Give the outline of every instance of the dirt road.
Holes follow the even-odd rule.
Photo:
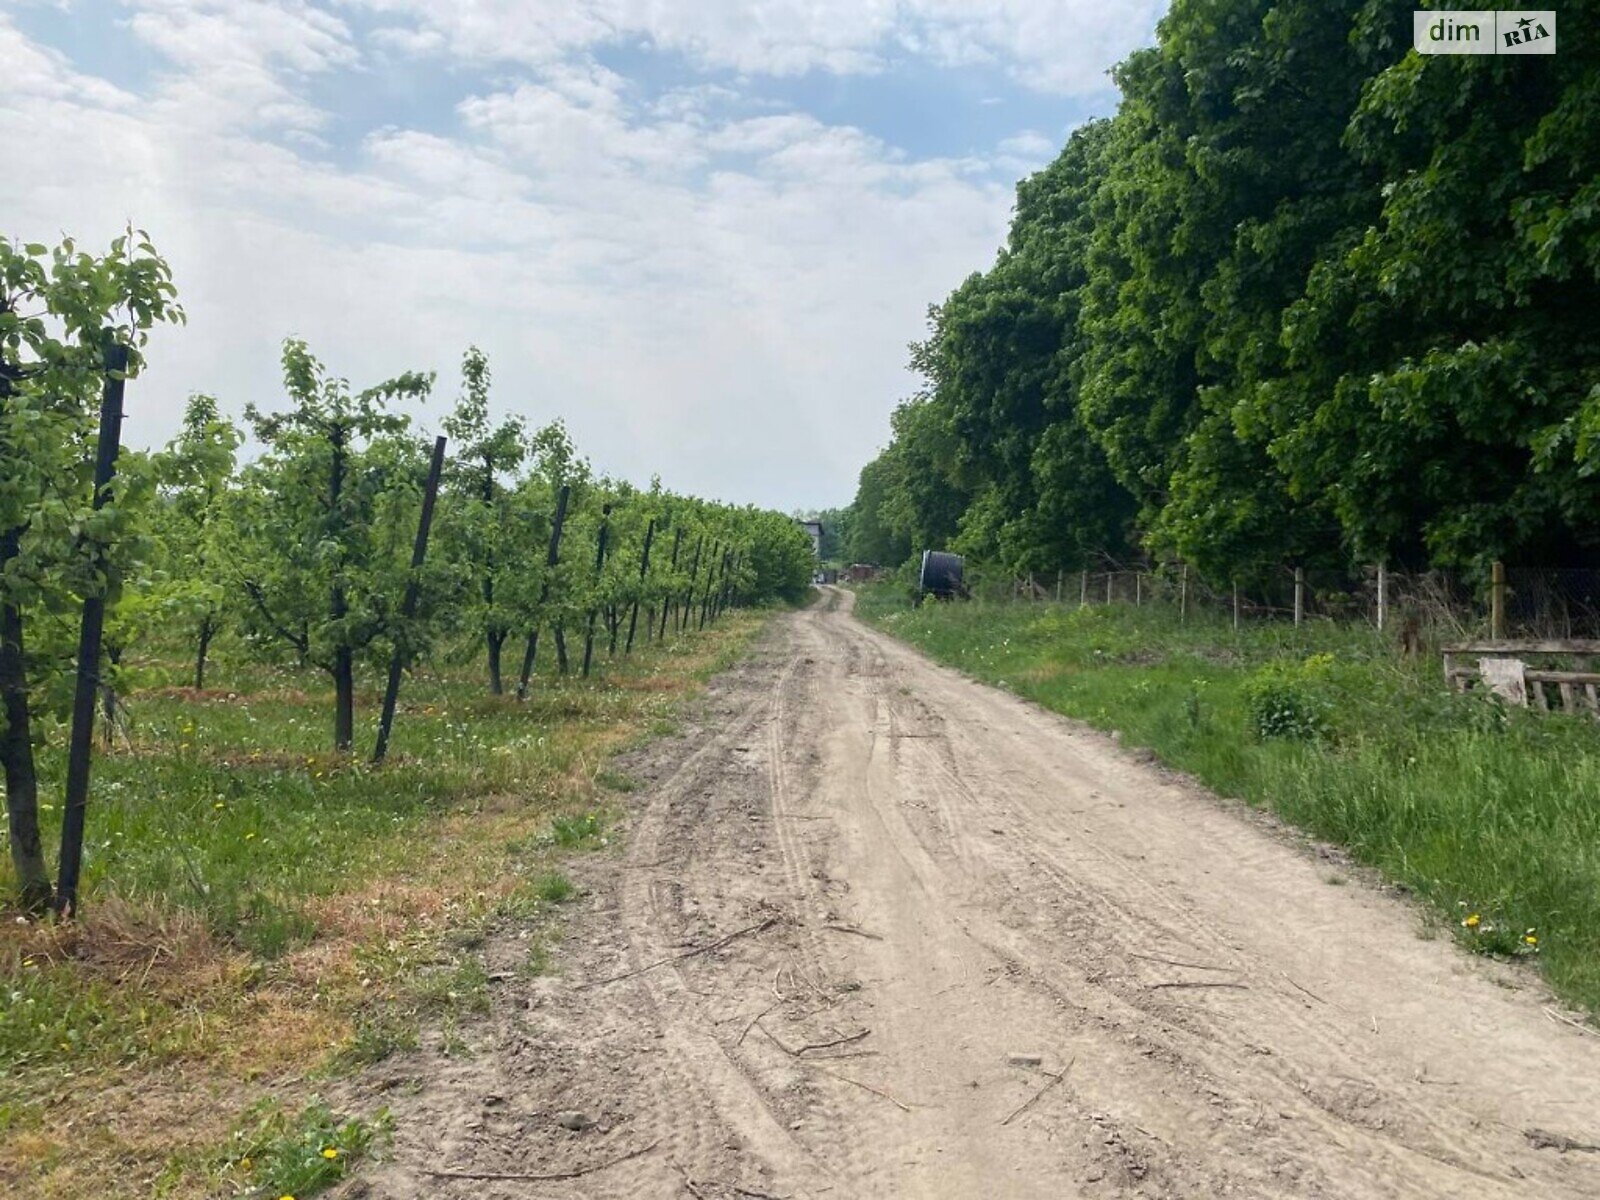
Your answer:
[[[489,948],[497,982],[492,1034],[477,1055],[410,1063],[415,1093],[394,1101],[401,1128],[394,1162],[371,1182],[371,1196],[804,1198],[1339,1197],[1600,1197],[1600,1038],[1561,1022],[1528,975],[1465,956],[1446,939],[1424,940],[1419,914],[1259,819],[1164,774],[1103,737],[937,666],[856,622],[835,592],[820,606],[782,620],[752,659],[718,683],[696,726],[630,764],[642,781],[621,854],[596,856],[553,974],[529,981],[515,975],[524,948],[509,934]]]

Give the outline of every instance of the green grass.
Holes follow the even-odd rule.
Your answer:
[[[448,1053],[469,1051],[465,1029],[488,1006],[489,984],[479,950],[496,924],[514,921],[529,934],[529,965],[542,970],[556,908],[576,893],[557,865],[566,853],[602,848],[631,779],[605,766],[610,756],[672,725],[683,700],[742,653],[764,616],[737,612],[712,630],[667,639],[603,666],[593,681],[539,677],[528,703],[488,695],[477,649],[471,646],[406,680],[387,764],[367,766],[378,697],[358,693],[357,754],[331,753],[331,689],[317,672],[249,663],[241,646],[222,640],[204,694],[185,688],[187,649],[179,644],[146,646],[124,679],[127,724],[95,759],[85,849],[81,920],[70,927],[20,923],[0,907],[0,1176],[31,1180],[41,1197],[112,1194],[136,1163],[156,1195],[209,1195],[205,1148],[227,1132],[228,1107],[213,1104],[180,1128],[150,1096],[180,1104],[211,1089],[247,1099],[266,1085],[354,1070],[437,1036]],[[62,777],[59,728],[40,759],[45,844],[55,847]],[[106,1130],[93,1144],[64,1151],[64,1118]],[[0,906],[14,891],[8,860],[0,863]]]
[[[1446,693],[1437,659],[1402,664],[1389,643],[1367,628],[1314,622],[1297,631],[1289,623],[1248,624],[1236,634],[1228,622],[1201,617],[1184,622],[1162,607],[945,604],[911,608],[902,590],[887,585],[863,590],[856,611],[865,619],[973,676],[1120,735],[1220,792],[1270,809],[1321,838],[1333,841],[1425,899],[1460,941],[1474,951],[1536,959],[1561,997],[1600,1014],[1600,732],[1588,719],[1504,709],[1494,701]]]

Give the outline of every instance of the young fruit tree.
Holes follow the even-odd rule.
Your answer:
[[[149,328],[158,323],[182,320],[167,266],[142,233],[117,238],[103,258],[81,252],[70,239],[53,249],[0,239],[0,769],[4,773],[11,858],[21,905],[25,912],[41,913],[52,901],[52,884],[41,845],[36,754],[59,733],[71,696],[71,641],[64,615],[80,600],[116,601],[122,556],[110,552],[126,531],[126,510],[109,487],[95,503],[95,416],[106,387],[138,373]],[[99,661],[88,665],[91,676],[100,673]]]
[[[433,375],[409,372],[355,393],[345,379],[330,376],[301,340],[284,343],[282,361],[289,408],[267,415],[250,406],[245,413],[267,453],[243,473],[239,575],[249,618],[258,636],[290,645],[300,660],[328,672],[334,687],[334,748],[349,751],[354,740],[355,660],[399,633],[398,611],[408,578],[411,543],[427,452],[408,434],[409,419],[388,409],[394,400],[427,396]]]

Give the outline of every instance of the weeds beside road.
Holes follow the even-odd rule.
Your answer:
[[[328,697],[298,690],[305,674],[221,661],[210,690],[174,686],[190,668],[179,653],[138,664],[126,733],[95,765],[83,921],[63,928],[8,918],[0,929],[0,1174],[8,1195],[51,1197],[118,1196],[310,1195],[339,1178],[383,1129],[380,1113],[341,1117],[313,1101],[341,1076],[426,1038],[467,1053],[456,1028],[487,1006],[488,977],[475,950],[493,923],[514,918],[533,931],[574,889],[559,868],[563,853],[603,844],[616,792],[630,784],[604,768],[609,754],[671,726],[679,704],[742,651],[764,616],[735,610],[718,626],[647,647],[594,681],[541,679],[528,703],[485,695],[478,663],[421,672],[409,683],[387,766],[326,752]],[[47,758],[44,794],[55,794],[62,763]],[[542,970],[543,946],[530,937],[527,971]],[[372,728],[358,728],[358,745],[371,745]]]
[[[931,604],[912,609],[903,588],[886,584],[861,590],[857,614],[947,664],[1119,736],[1223,794],[1269,809],[1317,836],[1344,845],[1354,856],[1426,899],[1459,940],[1475,951],[1537,960],[1562,999],[1600,1013],[1600,730],[1587,718],[1506,709],[1489,700],[1446,693],[1437,659],[1402,663],[1392,643],[1364,626],[1248,624],[1235,633],[1228,622],[1197,614],[1184,623],[1166,607]]]

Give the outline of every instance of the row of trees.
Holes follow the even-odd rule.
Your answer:
[[[1405,566],[1479,566],[1495,558],[1560,564],[1591,556],[1600,538],[1600,323],[1600,30],[1593,0],[1565,9],[1555,57],[1422,56],[1410,49],[1413,5],[1383,0],[1175,0],[1153,47],[1135,53],[1114,72],[1123,96],[1115,116],[1080,126],[1052,165],[1021,184],[1008,241],[991,270],[970,277],[930,313],[930,336],[911,350],[924,387],[893,414],[893,442],[865,468],[847,519],[851,557],[893,563],[924,547],[948,545],[1016,572],[1074,569],[1102,554],[1178,556],[1217,581],[1257,579],[1288,562],[1333,569],[1383,559]]]
[[[117,665],[152,637],[183,639],[190,648],[194,687],[203,689],[212,646],[225,633],[248,654],[324,672],[333,685],[335,749],[353,748],[357,672],[395,662],[416,666],[442,647],[481,646],[488,690],[509,690],[506,647],[516,645],[516,691],[525,698],[540,667],[541,634],[555,670],[590,672],[595,656],[629,652],[635,643],[700,625],[726,605],[802,596],[809,585],[813,558],[807,537],[783,514],[720,504],[596,476],[559,421],[535,428],[491,412],[489,363],[477,348],[464,355],[460,398],[442,422],[447,447],[426,560],[412,564],[434,445],[396,405],[429,397],[436,380],[413,370],[358,390],[328,371],[302,340],[283,343],[283,406],[244,414],[260,453],[245,460],[246,434],[210,396],[192,397],[179,435],[158,452],[121,452],[113,484],[95,494],[95,422],[109,383],[138,374],[149,328],[182,317],[166,267],[146,238],[129,236],[103,257],[0,240],[0,765],[4,771],[11,853],[25,908],[48,907],[53,891],[39,836],[37,754],[62,732],[79,669],[74,636],[85,601],[107,608],[103,658],[86,668],[114,712]]]

